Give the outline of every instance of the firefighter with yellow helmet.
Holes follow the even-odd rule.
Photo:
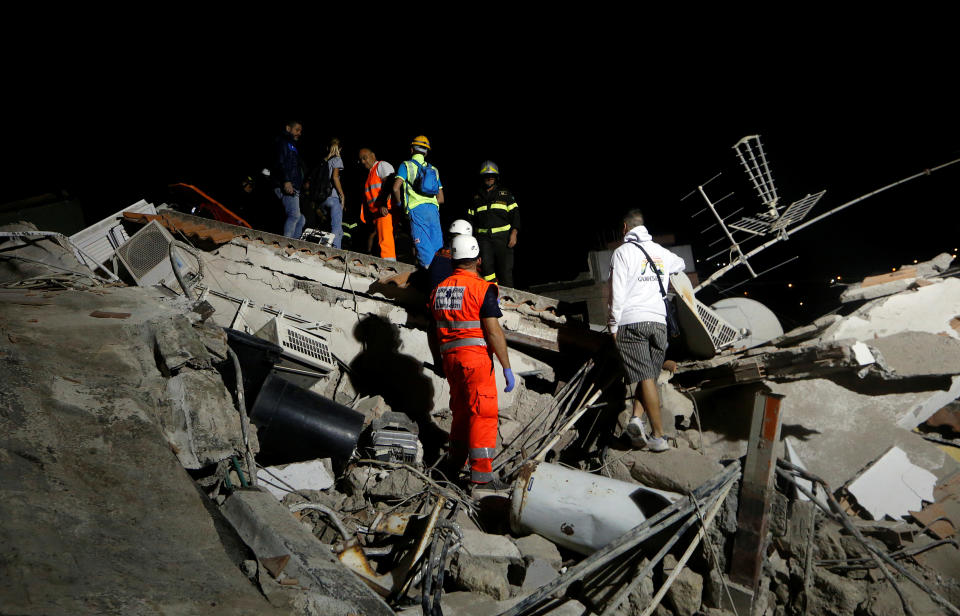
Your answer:
[[[481,185],[474,195],[470,208],[467,213],[479,245],[484,280],[509,287],[513,287],[513,273],[514,251],[520,226],[520,216],[518,206],[512,192],[499,184],[500,176],[499,168],[493,161],[487,160],[482,164],[480,169]]]

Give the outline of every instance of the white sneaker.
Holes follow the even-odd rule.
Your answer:
[[[633,447],[640,448],[647,444],[646,432],[645,431],[641,417],[632,416],[626,427],[626,431],[631,441]]]
[[[646,445],[649,450],[653,452],[661,452],[669,450],[670,446],[665,437],[654,437],[652,436],[646,439]]]

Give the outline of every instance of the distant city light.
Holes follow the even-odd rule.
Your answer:
[[[793,286],[793,284],[792,283],[788,283],[788,288],[792,288]]]

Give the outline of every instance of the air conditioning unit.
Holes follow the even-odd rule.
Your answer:
[[[131,238],[116,249],[116,254],[118,258],[139,286],[165,285],[175,289],[180,289],[170,261],[170,244],[174,239],[162,224],[153,220],[136,233]],[[174,257],[178,263],[181,275],[188,285],[196,280],[197,272],[189,262],[182,258],[182,252],[174,251]]]
[[[335,361],[324,338],[311,332],[292,326],[285,322],[279,317],[273,317],[259,330],[254,335],[260,338],[274,343],[281,347],[283,356],[287,357],[324,371],[332,371],[336,366]]]

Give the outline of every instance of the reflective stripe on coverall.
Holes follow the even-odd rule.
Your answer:
[[[492,465],[498,429],[498,408],[497,391],[492,359],[486,345],[480,320],[480,308],[490,285],[474,273],[456,269],[454,274],[442,282],[432,294],[431,305],[436,322],[445,373],[450,387],[450,406],[453,416],[450,438],[450,462],[459,469],[469,457],[472,482],[487,483],[493,479]]]

